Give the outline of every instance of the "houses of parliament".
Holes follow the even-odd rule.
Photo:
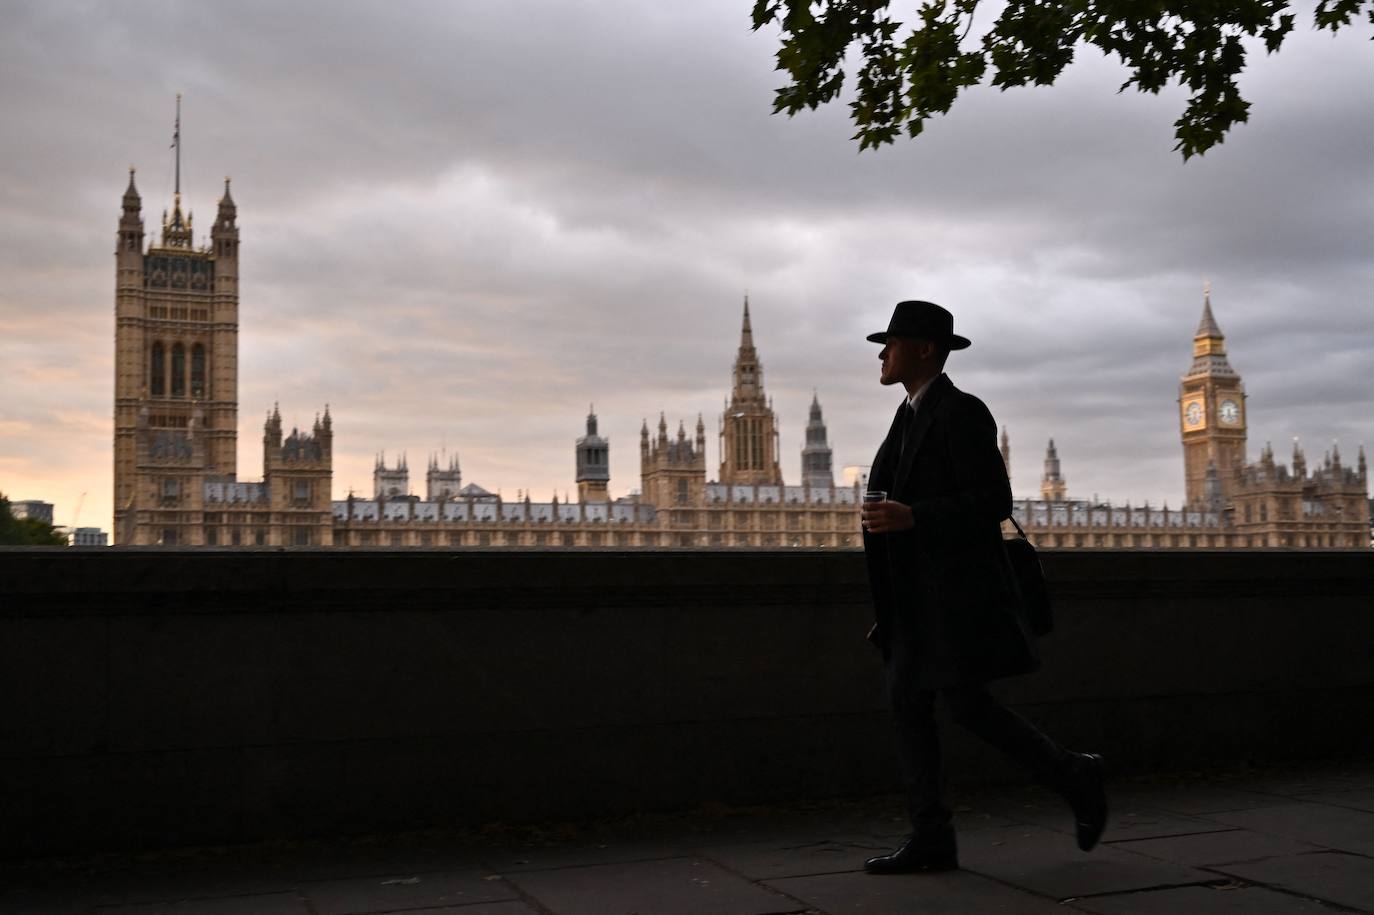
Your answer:
[[[236,208],[227,178],[206,245],[193,245],[192,214],[182,209],[178,168],[176,191],[156,239],[147,239],[133,169],[122,202],[115,259],[114,540],[123,545],[207,546],[724,548],[729,547],[858,547],[861,480],[837,486],[820,403],[813,397],[806,426],[799,484],[784,483],[776,415],[767,396],[746,297],[728,404],[717,425],[719,458],[715,479],[708,481],[705,419],[670,430],[666,417],[641,428],[639,490],[612,498],[609,441],[598,433],[597,416],[589,410],[583,435],[573,442],[576,500],[505,499],[471,483],[464,485],[457,459],[428,459],[424,498],[412,492],[407,460],[376,460],[371,498],[332,499],[333,422],[327,405],[309,429],[284,429],[277,404],[264,417],[262,480],[240,481],[237,465],[240,240]],[[1190,367],[1181,380],[1178,411],[1187,503],[1175,510],[1071,499],[1053,440],[1046,454],[1040,499],[1017,500],[1014,513],[1040,547],[1222,548],[1239,547],[1360,548],[1370,544],[1367,468],[1363,447],[1353,468],[1334,449],[1310,465],[1297,445],[1287,466],[1266,445],[1255,463],[1247,459],[1246,396],[1206,294]],[[1009,467],[1010,445],[1004,429],[1001,446]]]

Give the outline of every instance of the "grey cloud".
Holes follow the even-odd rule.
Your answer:
[[[648,5],[629,1],[591,4],[7,4],[0,44],[0,113],[7,123],[0,174],[0,322],[26,390],[48,371],[55,382],[21,418],[13,405],[0,409],[0,423],[35,423],[27,473],[67,446],[55,414],[65,402],[108,417],[112,239],[127,163],[136,162],[149,232],[169,201],[172,94],[186,92],[184,190],[205,232],[226,171],[232,174],[244,239],[240,472],[258,472],[260,415],[277,396],[290,422],[332,404],[340,451],[335,488],[368,487],[374,452],[459,450],[467,477],[503,491],[571,489],[571,447],[590,401],[612,439],[613,490],[636,486],[639,421],[704,416],[712,443],[737,339],[741,295],[749,290],[767,383],[780,416],[785,474],[795,480],[807,405],[818,388],[839,463],[865,463],[887,425],[893,393],[876,389],[876,350],[862,335],[884,324],[893,301],[915,295],[951,304],[976,346],[950,365],[958,383],[983,395],[1012,433],[1017,494],[1035,491],[1045,439],[1057,438],[1074,493],[1177,503],[1182,481],[1174,402],[1209,276],[1220,321],[1249,388],[1252,452],[1266,439],[1373,441],[1368,303],[1374,133],[1361,92],[1374,72],[1365,26],[1336,38],[1299,34],[1273,60],[1257,57],[1246,85],[1255,115],[1209,156],[1183,165],[1169,148],[1181,94],[1116,96],[1120,67],[1086,53],[1053,89],[972,92],[917,142],[857,155],[842,105],[790,119],[771,116],[773,38],[747,31],[747,4]],[[108,492],[107,460],[87,472]]]

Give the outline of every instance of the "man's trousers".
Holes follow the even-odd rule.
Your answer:
[[[937,691],[891,690],[903,782],[907,795],[909,812],[917,845],[933,850],[954,848],[951,810],[944,797],[944,782],[940,744],[934,706]],[[1032,775],[1036,780],[1062,794],[1066,793],[1072,765],[1070,754],[1025,719],[999,703],[982,683],[939,689],[955,722],[994,746]]]

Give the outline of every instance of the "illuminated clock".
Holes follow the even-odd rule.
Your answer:
[[[1222,422],[1233,425],[1238,423],[1240,418],[1240,410],[1238,404],[1233,400],[1228,399],[1222,401],[1219,408],[1219,415]]]
[[[1187,405],[1185,412],[1185,417],[1186,421],[1189,426],[1197,426],[1201,425],[1203,416],[1203,408],[1201,403],[1197,401],[1193,401]]]

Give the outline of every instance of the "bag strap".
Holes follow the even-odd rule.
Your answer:
[[[1029,538],[1024,531],[1013,515],[1009,515],[1008,518],[1014,526],[1021,538],[1029,542]]]

